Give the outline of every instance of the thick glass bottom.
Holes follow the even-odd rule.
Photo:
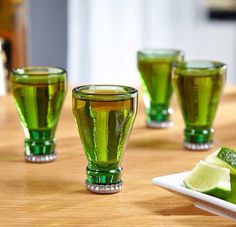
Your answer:
[[[95,184],[89,183],[87,180],[86,182],[86,186],[89,191],[94,193],[103,194],[111,194],[116,193],[120,191],[121,191],[121,190],[123,186],[123,182],[121,180],[119,183],[115,184]]]
[[[173,110],[167,106],[166,105],[156,104],[151,103],[150,106],[150,108],[146,109],[146,125],[151,128],[168,128],[172,126],[173,125],[171,120],[170,117],[173,112]]]
[[[184,143],[184,147],[190,150],[197,150],[195,151],[200,150],[198,151],[203,150],[208,150],[212,148],[213,146],[213,142],[203,143],[195,144],[197,143],[190,143],[186,141]]]
[[[25,142],[25,160],[29,162],[40,163],[50,162],[56,159],[55,148],[55,144],[56,146],[55,140],[46,140],[40,141],[36,140],[26,139]]]
[[[25,154],[25,160],[29,162],[38,163],[45,163],[54,161],[56,158],[56,153],[50,153],[52,154],[39,155],[35,155],[31,154],[29,155]]]
[[[147,121],[146,123],[147,127],[154,128],[168,128],[173,126],[173,122],[171,121],[155,122],[157,121]]]
[[[184,131],[185,138],[184,143],[185,148],[189,149],[190,150],[207,150],[213,147],[213,135],[214,131],[213,128],[209,128],[205,127],[205,128],[198,129],[191,127],[186,127]]]
[[[117,162],[105,162],[95,163],[89,162],[86,170],[87,174],[87,181],[92,184],[105,185],[109,185],[116,184],[120,182],[121,182],[122,168],[118,166],[117,167]]]

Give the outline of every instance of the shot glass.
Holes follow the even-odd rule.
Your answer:
[[[212,127],[213,122],[224,84],[226,77],[226,65],[220,62],[210,61],[188,61],[183,63],[175,64],[173,68],[173,82],[176,92],[179,105],[181,109],[185,124],[184,136],[185,136],[184,144],[185,148],[192,150],[205,150],[210,149],[213,145],[213,134],[214,130]]]
[[[25,140],[24,144],[25,148],[25,160],[31,162],[48,162],[52,161],[56,158],[55,147],[56,144],[55,139],[55,132],[67,88],[67,74],[64,69],[52,67],[40,67],[36,66],[36,67],[17,68],[12,71],[11,80],[11,88],[12,92],[25,136]]]
[[[137,56],[137,62],[141,80],[142,90],[143,97],[146,110],[146,123],[148,127],[159,128],[166,128],[172,125],[171,119],[170,115],[171,115],[173,111],[170,105],[172,94],[171,72],[172,68],[172,64],[175,62],[182,62],[184,59],[184,54],[181,50],[163,49],[146,49],[138,51]]]
[[[125,145],[132,128],[136,115],[138,94],[137,90],[131,87],[111,85],[87,85],[74,88],[72,92],[72,100],[73,113],[75,118],[85,154],[88,160],[86,185],[88,190],[95,193],[106,194],[119,192],[122,187],[122,181],[121,177],[122,171],[120,164]]]

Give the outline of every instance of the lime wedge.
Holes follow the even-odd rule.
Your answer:
[[[230,175],[230,171],[229,169],[210,164],[204,161],[200,161],[193,169],[190,175],[188,175],[184,181],[185,186],[190,189],[197,191],[214,196],[220,198],[226,198],[230,192],[231,190]]]
[[[206,162],[220,166],[225,168],[229,168],[231,173],[231,174],[236,175],[236,151],[230,148],[222,147],[212,154],[208,156],[205,160]]]
[[[225,200],[234,204],[236,204],[236,177],[235,175],[231,175],[231,191],[227,198]]]

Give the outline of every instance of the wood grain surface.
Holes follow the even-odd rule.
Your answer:
[[[0,98],[0,227],[11,226],[98,226],[188,226],[222,226],[236,226],[236,223],[195,208],[190,201],[150,184],[153,177],[191,170],[195,163],[220,146],[236,147],[236,88],[226,88],[214,121],[215,135],[215,144],[213,149],[209,151],[195,152],[184,150],[182,145],[183,135],[183,121],[174,96],[173,104],[174,112],[173,116],[174,126],[168,129],[149,129],[145,127],[144,107],[140,96],[140,103],[135,125],[126,148],[122,163],[124,170],[123,176],[124,186],[122,192],[111,195],[101,195],[93,194],[87,191],[84,186],[86,161],[71,110],[71,91],[68,91],[67,98],[62,111],[56,135],[58,156],[55,162],[44,164],[36,164],[26,163],[23,158],[23,144],[24,136],[11,95]]]

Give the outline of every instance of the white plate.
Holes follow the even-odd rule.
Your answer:
[[[185,178],[190,172],[182,172],[184,173],[179,173],[165,176],[157,177],[153,179],[152,178],[152,183],[168,190],[175,193],[183,196],[186,197],[192,201],[195,206],[199,208],[217,215],[222,216],[231,220],[236,221],[236,205],[235,205],[231,203],[199,192],[188,189],[184,186],[183,181]]]

